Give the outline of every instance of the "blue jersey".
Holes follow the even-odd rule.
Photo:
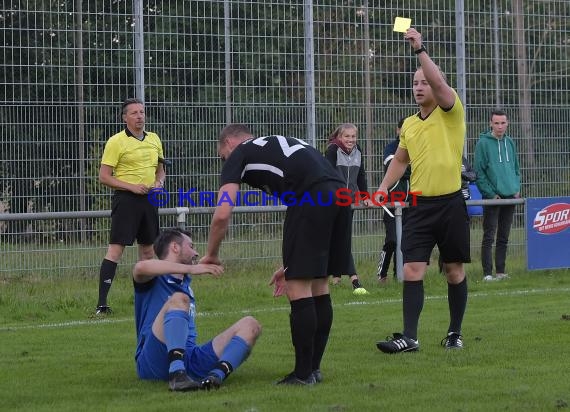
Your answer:
[[[135,311],[135,319],[137,338],[137,347],[135,355],[135,359],[137,359],[142,349],[144,343],[152,333],[152,324],[165,303],[172,294],[176,292],[181,292],[189,296],[190,302],[187,347],[195,345],[197,334],[195,323],[195,303],[194,294],[191,288],[191,277],[187,275],[182,279],[169,275],[162,275],[154,278],[148,282],[140,283],[133,281],[135,297],[134,303]]]

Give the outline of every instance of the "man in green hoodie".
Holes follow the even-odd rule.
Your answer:
[[[476,184],[482,195],[482,199],[510,199],[520,197],[520,172],[515,143],[506,133],[509,122],[506,113],[501,110],[495,110],[491,112],[490,125],[490,130],[481,133],[475,149],[475,168],[477,175]],[[481,255],[484,280],[489,281],[504,279],[508,276],[505,271],[506,252],[515,206],[511,205],[493,206],[483,206],[483,234]],[[496,234],[495,262],[496,276],[493,276],[492,248]]]

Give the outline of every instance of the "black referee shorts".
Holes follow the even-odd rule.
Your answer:
[[[159,233],[159,227],[158,208],[150,203],[147,195],[139,195],[128,191],[118,190],[114,194],[112,200],[111,225],[110,244],[117,244],[125,246],[133,244],[136,238],[138,245],[152,245]]]
[[[401,248],[402,250],[404,263],[413,262],[429,262],[433,247],[437,244],[444,263],[467,263],[471,261],[470,254],[470,236],[469,219],[465,201],[460,191],[448,195],[429,197],[417,197],[417,205],[409,208],[404,224]]]

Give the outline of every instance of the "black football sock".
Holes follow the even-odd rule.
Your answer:
[[[333,309],[330,294],[315,296],[314,299],[317,318],[317,327],[314,340],[313,358],[312,365],[312,370],[320,369],[320,363],[324,353],[328,340],[333,320]]]
[[[292,341],[295,352],[295,374],[298,378],[305,379],[311,375],[312,371],[313,348],[316,329],[317,329],[317,316],[313,297],[308,297],[289,302],[291,307],[290,321]]]
[[[463,281],[458,284],[453,285],[448,283],[448,300],[450,315],[450,323],[448,332],[453,332],[461,334],[461,330],[463,318],[466,309],[468,292],[467,283],[467,277]]]
[[[107,259],[103,259],[100,269],[99,288],[99,293],[98,306],[107,306],[107,297],[113,280],[116,274],[117,263]]]
[[[418,281],[404,281],[403,290],[403,308],[404,328],[403,333],[406,337],[417,340],[417,332],[420,314],[423,308],[424,300],[424,293],[423,280]]]

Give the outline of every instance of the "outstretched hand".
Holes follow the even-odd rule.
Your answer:
[[[224,269],[221,265],[215,264],[199,263],[194,265],[190,265],[191,269],[190,273],[193,275],[207,274],[211,274],[214,278],[218,278],[224,273]]]
[[[286,292],[286,281],[284,275],[285,275],[283,267],[278,268],[273,274],[269,283],[269,286],[274,285],[273,297],[278,297],[284,295]]]

